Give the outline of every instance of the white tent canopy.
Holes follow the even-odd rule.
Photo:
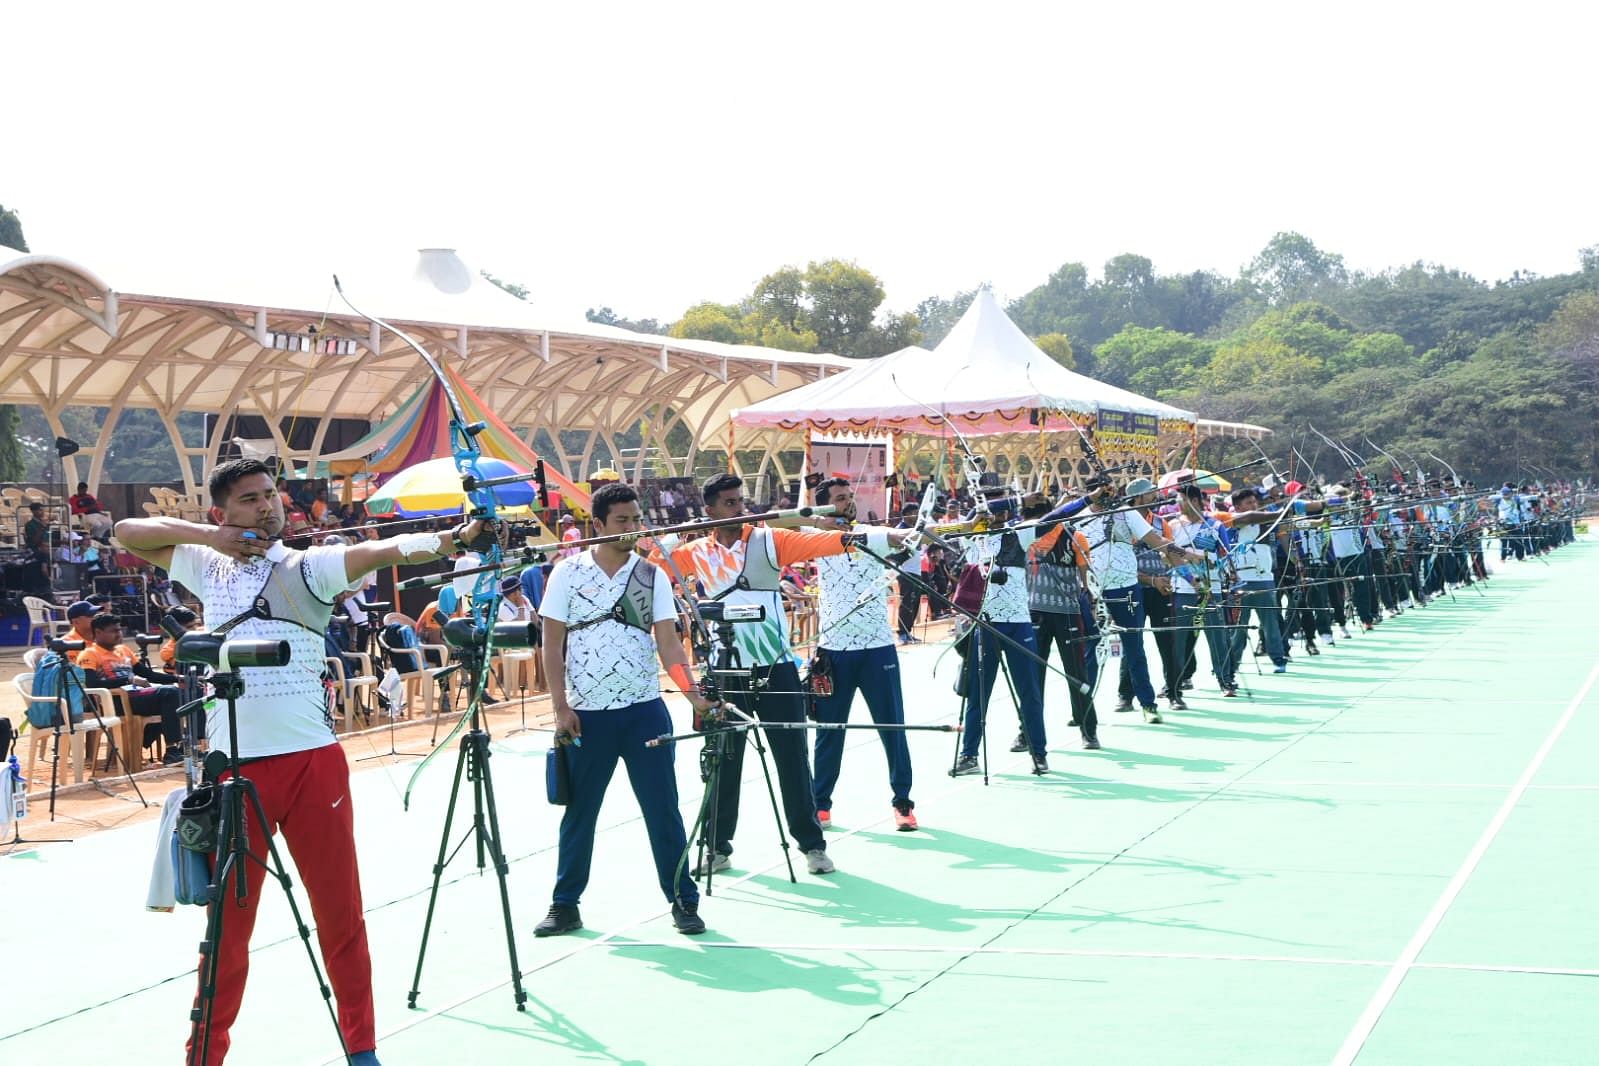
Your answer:
[[[913,346],[732,412],[737,426],[792,430],[804,427],[821,431],[893,430],[938,435],[946,416],[964,432],[979,434],[1008,433],[1037,427],[1036,418],[1043,418],[1047,428],[1066,428],[1068,417],[1096,421],[1106,412],[1123,412],[1192,425],[1195,414],[1067,370],[1042,351],[1011,321],[990,291],[982,290],[949,335],[932,352]]]

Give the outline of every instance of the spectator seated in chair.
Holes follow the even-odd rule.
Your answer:
[[[100,504],[96,497],[89,493],[87,482],[78,482],[76,493],[69,500],[71,514],[82,517],[91,537],[108,544],[114,519]]]
[[[84,669],[88,686],[124,690],[131,713],[141,717],[159,717],[160,725],[146,725],[147,739],[155,730],[166,742],[163,765],[179,765],[183,759],[181,726],[178,715],[179,690],[175,676],[158,672],[139,662],[133,651],[123,644],[120,620],[108,613],[99,613],[90,618],[92,643],[77,656],[77,665]],[[155,683],[138,685],[135,679]]]

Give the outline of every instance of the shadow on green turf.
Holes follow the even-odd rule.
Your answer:
[[[1274,792],[1246,791],[1236,787],[1226,787],[1220,782],[1213,786],[1202,785],[1192,788],[1176,788],[1093,778],[1055,771],[1043,776],[1028,774],[996,774],[993,778],[994,784],[1007,787],[1032,785],[1045,787],[1044,795],[1055,794],[1071,800],[1140,800],[1157,803],[1193,804],[1201,801],[1218,802],[1250,802],[1265,799],[1304,803],[1326,808],[1338,807],[1338,803],[1324,797],[1305,796]]]
[[[574,1052],[586,1057],[615,1063],[619,1066],[646,1066],[643,1060],[625,1058],[611,1051],[606,1045],[584,1029],[571,1022],[568,1016],[546,1004],[537,997],[529,994],[527,1021],[531,1027],[492,1024],[486,1021],[461,1014],[446,1012],[442,1015],[454,1022],[493,1032],[521,1038]]]
[[[663,974],[716,991],[746,993],[801,991],[816,997],[848,1006],[880,1006],[888,1003],[880,984],[852,966],[843,966],[767,948],[709,952],[685,942],[683,948],[656,944],[630,944],[621,939],[611,942],[612,953],[645,963]],[[693,939],[695,943],[737,943],[713,930]]]

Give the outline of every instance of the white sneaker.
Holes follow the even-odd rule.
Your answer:
[[[711,871],[718,874],[731,868],[730,856],[714,851],[714,857],[711,862]],[[704,876],[704,864],[703,859],[694,869],[691,876],[697,878]]]
[[[804,852],[807,863],[807,869],[808,873],[817,875],[834,873],[836,868],[825,849],[818,848]]]

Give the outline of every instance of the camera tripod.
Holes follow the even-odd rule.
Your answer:
[[[527,999],[519,964],[507,882],[508,864],[505,858],[490,769],[490,737],[485,729],[478,699],[469,702],[470,728],[460,739],[460,750],[444,821],[412,986],[408,994],[408,1007],[416,1009],[422,970],[444,870],[471,838],[475,848],[476,866],[481,872],[490,858],[498,883],[516,1010],[525,1012]],[[475,639],[459,648],[469,679],[467,691],[476,693],[486,667],[485,642]],[[471,784],[473,803],[472,824],[467,836],[451,848],[451,831],[464,779]]]
[[[734,641],[732,622],[718,621],[715,660],[709,676],[712,690],[702,693],[706,699],[716,704],[726,693],[721,684],[728,679],[737,683],[734,691],[749,697],[750,709],[723,706],[721,713],[712,713],[705,718],[704,741],[700,754],[700,770],[705,789],[699,810],[688,832],[689,843],[679,867],[687,863],[690,851],[696,854],[697,869],[704,872],[706,896],[712,895],[717,842],[722,767],[735,734],[741,732],[750,736],[758,755],[779,841],[791,882],[797,882],[791,856],[791,849],[779,807],[757,710],[760,692],[764,685],[751,669],[743,669]],[[740,721],[728,722],[726,715],[735,714]]]
[[[49,648],[61,661],[53,696],[59,719],[54,728],[49,806],[51,822],[55,821],[62,732],[66,732],[69,737],[77,731],[71,716],[71,693],[75,691],[81,704],[94,718],[109,748],[108,769],[114,756],[143,807],[149,805],[133,776],[124,754],[117,744],[113,730],[107,728],[96,703],[88,697],[77,668],[66,660],[64,646]],[[96,787],[106,791],[96,782]],[[59,841],[35,841],[41,843]]]
[[[235,904],[242,906],[248,895],[247,863],[254,862],[282,888],[345,1057],[349,1057],[328,982],[311,944],[310,931],[298,906],[253,781],[243,776],[238,756],[237,701],[244,691],[243,681],[235,673],[215,673],[211,679],[216,695],[227,702],[229,745],[227,753],[215,752],[207,759],[207,776],[214,778],[229,773],[218,789],[219,812],[214,871],[208,894],[207,928],[201,944],[200,984],[196,1004],[190,1011],[191,1035],[187,1063],[194,1066],[208,1062],[221,944],[226,933],[223,920],[229,887]],[[265,857],[251,853],[246,818],[252,813],[265,845]]]

